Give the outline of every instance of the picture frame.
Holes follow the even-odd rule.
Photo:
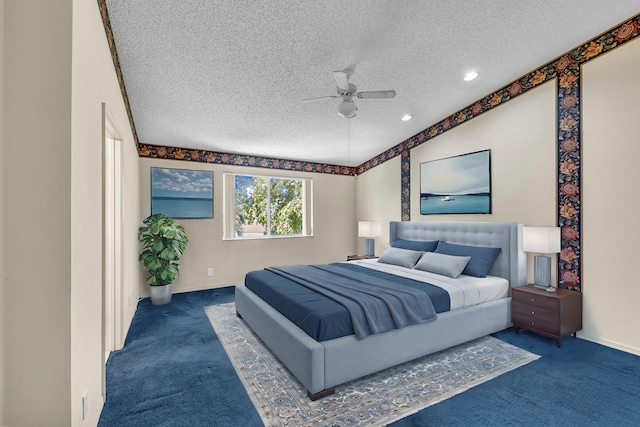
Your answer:
[[[491,191],[491,150],[484,150],[425,162],[420,164],[420,214],[424,215],[445,214],[492,214]]]
[[[150,182],[151,192],[151,214],[161,213],[170,218],[179,219],[192,219],[213,218],[213,171],[150,167],[151,178]]]

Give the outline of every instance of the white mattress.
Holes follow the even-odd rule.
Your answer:
[[[509,281],[501,277],[491,276],[481,278],[465,275],[461,275],[456,279],[424,271],[411,269],[404,267],[388,264],[380,263],[375,259],[348,261],[352,263],[356,263],[361,266],[428,283],[440,287],[448,292],[450,296],[450,311],[487,302],[508,297],[509,285]]]

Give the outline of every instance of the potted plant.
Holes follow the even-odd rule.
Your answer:
[[[178,224],[172,219],[166,217],[162,214],[153,214],[143,220],[142,224],[139,228],[139,240],[143,246],[139,257],[148,271],[147,278],[150,288],[151,303],[155,305],[167,304],[171,301],[172,291],[172,282],[179,276],[179,260],[183,254],[188,240],[184,227]]]

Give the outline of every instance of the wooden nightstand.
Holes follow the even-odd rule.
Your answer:
[[[369,257],[365,255],[348,255],[347,257],[347,261],[357,260],[370,259],[374,259],[379,257]]]
[[[512,299],[511,314],[515,332],[518,333],[520,328],[529,330],[555,339],[559,349],[562,337],[571,334],[575,336],[577,331],[582,330],[582,296],[580,292],[559,288],[551,294],[543,289],[538,289],[530,284],[522,287],[512,288]]]

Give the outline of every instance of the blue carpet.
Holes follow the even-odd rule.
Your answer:
[[[492,335],[502,340],[541,356],[538,360],[431,407],[391,424],[394,427],[419,426],[594,426],[640,426],[640,357],[571,336],[563,339],[561,349],[557,348],[554,340],[526,331],[516,334],[511,328]]]
[[[261,421],[203,310],[204,306],[234,301],[234,287],[174,295],[171,305],[153,307],[147,299],[140,301],[123,349],[112,354],[107,365],[107,400],[98,426],[262,426]],[[511,328],[493,336],[543,357],[542,358],[392,424],[396,427],[413,426],[591,426],[640,426],[640,357],[583,340],[565,337],[559,350],[553,340],[525,331],[515,334]]]
[[[107,399],[98,425],[103,427],[148,426],[261,426],[262,422],[215,333],[203,309],[204,306],[234,301],[235,287],[221,289],[175,294],[170,305],[153,306],[148,298],[140,301],[123,349],[111,354],[107,364]]]

